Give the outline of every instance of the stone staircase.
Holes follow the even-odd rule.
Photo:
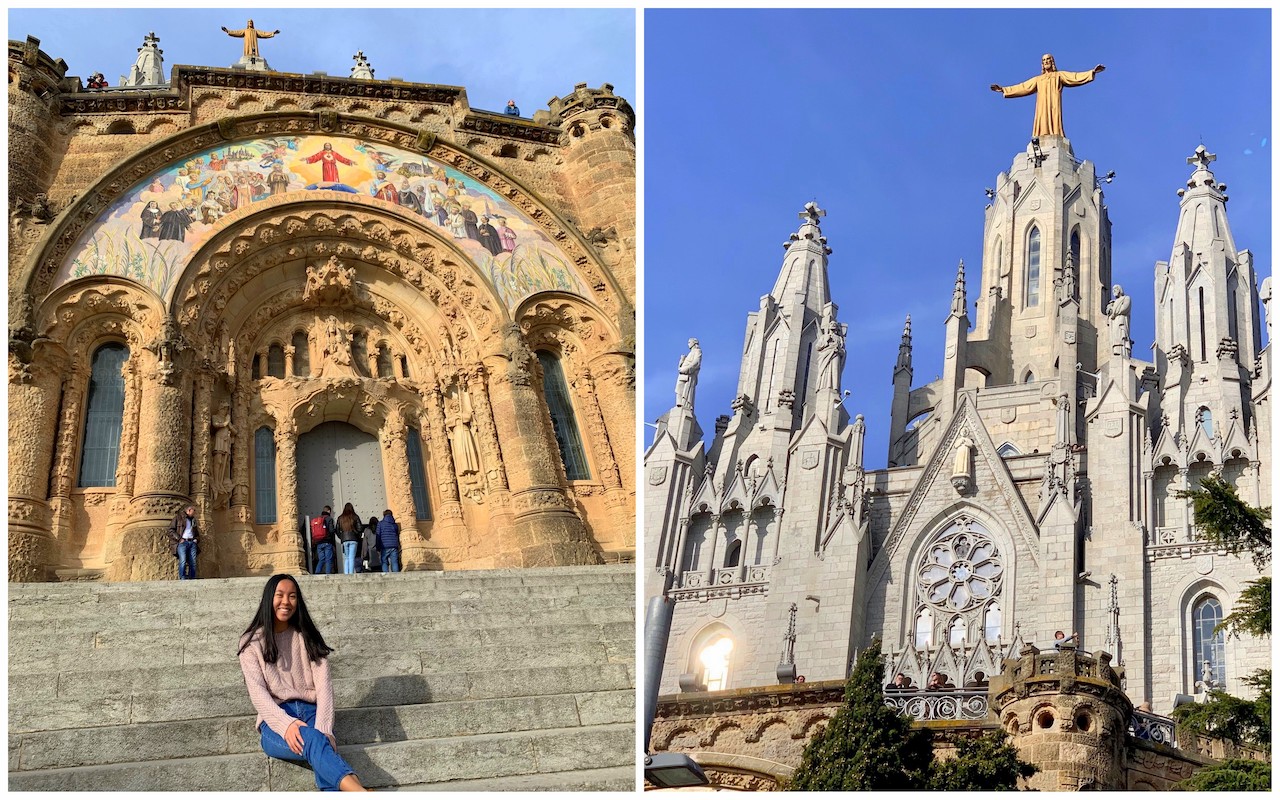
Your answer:
[[[511,570],[320,576],[299,576],[308,607],[331,648],[339,749],[369,788],[408,790],[635,790],[635,567],[621,565]],[[188,582],[9,584],[9,790],[315,790],[309,769],[263,756],[235,651],[237,640],[257,608],[265,578],[235,578]]]

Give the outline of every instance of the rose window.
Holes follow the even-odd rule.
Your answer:
[[[965,611],[998,596],[1003,572],[1003,562],[990,536],[971,519],[963,518],[952,525],[926,550],[918,573],[921,598],[933,606],[953,611]]]

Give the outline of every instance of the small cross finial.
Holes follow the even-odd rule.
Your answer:
[[[1196,164],[1198,167],[1207,169],[1208,164],[1216,160],[1216,155],[1209,153],[1204,145],[1200,144],[1196,149],[1193,155],[1186,159],[1187,164]]]
[[[798,214],[799,218],[817,226],[819,218],[825,217],[827,212],[819,208],[815,202],[811,201],[805,204],[803,211]]]

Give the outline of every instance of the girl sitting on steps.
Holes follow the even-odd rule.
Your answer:
[[[333,734],[334,702],[327,655],[332,652],[313,623],[294,577],[280,573],[268,579],[256,615],[240,639],[239,658],[251,701],[259,713],[256,724],[261,736],[261,746],[268,757],[293,761],[304,761],[311,766],[319,790],[366,791],[353,770],[339,754]]]

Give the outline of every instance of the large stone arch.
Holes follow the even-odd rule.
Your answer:
[[[29,521],[10,577],[37,581],[69,569],[119,580],[171,577],[163,530],[174,509],[194,501],[207,534],[202,546],[202,574],[229,575],[304,568],[295,488],[290,486],[298,434],[326,419],[342,418],[379,437],[388,476],[388,499],[405,529],[405,565],[430,568],[549,565],[598,561],[602,552],[634,549],[633,525],[619,525],[616,508],[634,513],[633,467],[619,468],[610,433],[627,449],[634,412],[633,342],[619,329],[629,326],[630,304],[589,245],[541,199],[467,150],[393,123],[336,115],[283,113],[233,119],[179,133],[120,163],[54,221],[22,271],[18,323],[32,328],[30,351],[10,355],[11,397],[32,409],[32,442],[41,442],[11,480],[11,512]],[[58,271],[94,224],[140,182],[193,156],[255,136],[349,136],[421,154],[476,182],[526,214],[583,276],[584,293],[536,293],[516,307],[468,249],[410,210],[376,197],[323,190],[290,191],[255,201],[216,220],[172,276],[158,283],[142,276],[91,275],[69,279]],[[132,341],[121,460],[137,467],[112,499],[103,552],[52,553],[60,537],[85,521],[84,504],[42,490],[51,464],[74,463],[79,409],[67,405],[58,370],[83,348],[78,331],[114,325]],[[591,355],[574,375],[602,398],[591,419],[592,443],[615,458],[606,478],[570,487],[553,469],[556,457],[527,335],[577,336],[573,351]],[[331,317],[387,346],[396,363],[390,376],[357,367],[324,372],[331,350],[317,348],[317,321]],[[253,431],[270,427],[277,448],[277,523],[255,524],[249,477]],[[293,351],[294,333],[306,335],[311,375],[268,377],[262,357],[270,346]],[[417,521],[406,467],[408,436],[421,437],[432,516]],[[519,322],[549,297],[560,302],[560,315],[523,327]],[[219,460],[218,433],[232,427],[239,437]],[[66,377],[84,382],[83,369]]]
[[[464,175],[525,215],[566,257],[583,278],[595,302],[608,313],[618,318],[630,312],[630,304],[608,269],[572,224],[563,219],[546,201],[487,160],[456,144],[437,139],[433,134],[390,121],[324,111],[317,113],[278,111],[222,119],[213,124],[193,127],[168,137],[117,164],[87,192],[70,205],[51,223],[24,267],[17,285],[36,298],[42,297],[55,287],[60,272],[85,235],[121,198],[144,181],[208,151],[268,137],[346,137],[420,156]],[[319,192],[332,198],[336,192]]]

